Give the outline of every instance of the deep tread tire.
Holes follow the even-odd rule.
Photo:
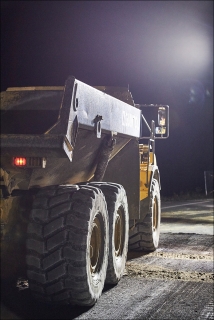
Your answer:
[[[150,199],[149,210],[146,216],[143,221],[139,220],[135,221],[135,227],[132,227],[130,222],[129,243],[129,250],[138,251],[146,251],[150,252],[154,251],[158,248],[160,231],[161,210],[160,191],[159,182],[155,179],[153,179],[151,189]]]
[[[127,198],[125,190],[122,185],[114,183],[100,182],[95,182],[89,184],[94,185],[101,189],[106,199],[109,217],[109,251],[108,266],[106,280],[106,284],[117,284],[123,275],[127,258],[128,247],[129,231],[129,220],[128,205]]]
[[[30,217],[30,222],[28,226],[27,243],[27,257],[26,257],[29,286],[33,295],[38,299],[44,302],[90,306],[94,304],[101,295],[105,282],[108,260],[109,230],[107,208],[103,193],[98,188],[90,186],[54,186],[41,189],[34,200],[33,206]]]

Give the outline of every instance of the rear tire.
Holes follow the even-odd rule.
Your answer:
[[[27,251],[27,273],[31,291],[36,298],[44,302],[90,306],[94,304],[101,295],[105,282],[108,260],[108,250],[109,234],[107,209],[105,199],[101,191],[97,188],[90,186],[55,186],[41,189],[34,201],[30,221],[28,228]]]
[[[117,284],[123,275],[127,258],[128,247],[129,229],[129,220],[128,205],[127,198],[125,190],[122,185],[114,183],[104,183],[97,182],[89,184],[96,186],[101,189],[106,199],[109,217],[109,254],[106,281],[107,284]]]
[[[150,199],[149,210],[146,216],[143,221],[139,220],[135,220],[135,225],[130,229],[129,236],[129,250],[138,251],[147,251],[151,252],[156,250],[158,248],[160,231],[161,210],[160,195],[160,189],[158,181],[155,179],[153,179],[151,188]]]

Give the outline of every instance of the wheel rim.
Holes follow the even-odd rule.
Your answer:
[[[90,243],[90,269],[92,274],[93,274],[99,271],[100,267],[100,261],[102,261],[103,251],[103,247],[102,232],[100,218],[97,216],[94,220]]]
[[[116,257],[121,256],[122,252],[123,252],[124,240],[124,225],[125,227],[124,220],[124,216],[122,208],[120,207],[117,212],[115,222],[115,226],[114,241],[115,255]]]
[[[158,204],[157,199],[155,196],[153,207],[153,232],[156,231],[158,224]]]

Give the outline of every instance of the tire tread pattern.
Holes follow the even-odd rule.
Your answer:
[[[89,306],[94,304],[97,298],[89,294],[89,289],[87,285],[86,272],[86,256],[85,252],[86,248],[86,239],[88,232],[88,224],[90,213],[94,200],[98,195],[105,201],[102,193],[98,188],[87,186],[53,186],[43,188],[37,193],[30,216],[30,222],[28,227],[27,240],[26,244],[27,250],[26,260],[27,266],[27,272],[30,288],[32,293],[35,298],[43,302],[51,303],[56,302],[62,304],[73,304]]]
[[[135,223],[135,227],[130,229],[129,238],[129,250],[132,251],[145,251],[150,252],[155,251],[157,247],[154,242],[154,236],[152,228],[152,210],[154,193],[157,187],[158,181],[155,179],[153,179],[151,189],[150,200],[149,209],[147,214],[143,221],[139,220]],[[131,220],[130,225],[132,225],[132,221]],[[160,195],[158,195],[158,196],[160,200]],[[160,228],[160,226],[157,227]]]

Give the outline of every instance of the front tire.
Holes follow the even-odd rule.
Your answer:
[[[109,233],[107,209],[105,199],[101,191],[97,188],[90,186],[58,186],[41,189],[34,201],[30,221],[28,228],[27,251],[27,261],[29,285],[32,293],[38,299],[44,302],[90,306],[94,304],[101,295],[105,282],[108,260],[108,253]]]
[[[147,214],[143,221],[139,220],[136,221],[134,227],[130,229],[129,238],[129,250],[138,251],[146,251],[150,252],[154,251],[158,248],[160,231],[161,212],[160,189],[158,181],[155,179],[153,179],[151,187],[149,209]]]

